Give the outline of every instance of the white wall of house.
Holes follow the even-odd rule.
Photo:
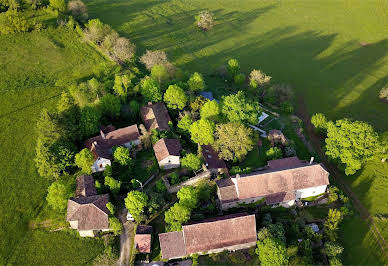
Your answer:
[[[70,225],[72,229],[78,229],[78,221],[69,221]]]
[[[210,250],[202,253],[206,254],[217,253],[218,253],[222,252],[226,250],[231,251],[236,251],[242,249],[247,249],[253,246],[256,246],[257,244],[257,242],[255,241],[253,242],[251,242],[243,244],[239,244],[227,247],[226,247],[215,249]],[[199,253],[197,254],[202,254],[200,253]],[[191,253],[190,255],[192,255]]]
[[[324,186],[319,186],[303,189],[297,190],[295,194],[297,199],[305,198],[318,195],[323,193],[326,191],[327,185],[322,185]]]
[[[259,197],[255,197],[246,199],[241,199],[233,202],[223,203],[221,204],[221,208],[224,210],[226,210],[230,208],[237,207],[238,207],[239,204],[248,204],[256,202],[263,199],[263,197],[261,196],[257,196]],[[219,197],[219,193],[218,191],[218,195]]]
[[[79,233],[81,237],[94,237],[95,235],[94,231],[92,230],[80,230]]]
[[[171,155],[158,162],[161,169],[169,169],[176,168],[180,167],[180,158],[179,156],[175,156]]]
[[[106,166],[109,165],[111,165],[111,161],[110,160],[105,158],[101,158],[99,157],[94,163],[91,168],[93,173],[97,172],[104,171]]]

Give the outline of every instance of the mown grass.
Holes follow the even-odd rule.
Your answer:
[[[0,99],[0,159],[3,163],[0,178],[1,185],[0,190],[0,264],[5,263],[11,258],[18,264],[34,264],[28,262],[39,261],[43,254],[39,248],[40,243],[46,243],[47,249],[46,257],[47,261],[55,261],[55,257],[61,258],[65,261],[72,261],[72,253],[77,244],[76,238],[71,238],[64,233],[59,233],[54,237],[47,233],[28,232],[28,222],[37,216],[43,206],[47,187],[49,182],[37,174],[34,163],[36,137],[35,124],[43,107],[50,109],[54,107],[63,88],[53,86],[59,80],[68,82],[84,78],[92,74],[93,68],[106,61],[90,47],[80,41],[76,33],[65,28],[60,30],[49,29],[39,32],[0,36],[0,91],[3,95]],[[93,245],[86,245],[83,249],[91,254],[95,254]],[[29,250],[29,258],[24,257],[25,250]],[[19,257],[27,258],[25,263],[17,259]],[[63,245],[59,245],[63,238]],[[20,244],[24,248],[17,248]],[[57,254],[63,252],[62,257]]]

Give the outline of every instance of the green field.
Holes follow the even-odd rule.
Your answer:
[[[386,119],[388,112],[388,107],[378,100],[378,91],[388,80],[388,39],[388,2],[383,0],[327,0],[241,0],[210,1],[206,0],[170,0],[166,1],[146,0],[91,0],[87,2],[90,17],[97,17],[114,28],[121,34],[129,38],[137,45],[139,54],[143,53],[145,49],[161,49],[166,51],[172,61],[186,70],[210,74],[228,59],[233,57],[239,60],[243,71],[248,72],[253,68],[260,68],[273,77],[274,81],[289,83],[294,86],[299,96],[303,98],[310,114],[317,112],[323,112],[333,119],[347,117],[370,122],[379,130],[388,130]],[[210,32],[202,32],[193,26],[195,14],[204,9],[212,10],[217,20],[217,24]]]
[[[48,29],[41,32],[30,33],[7,36],[0,36],[0,91],[3,95],[0,99],[0,160],[4,162],[2,166],[0,196],[0,264],[3,265],[3,260],[17,264],[30,264],[27,262],[42,261],[45,257],[48,264],[58,264],[58,259],[71,262],[79,240],[73,234],[59,233],[52,235],[38,231],[28,231],[28,224],[30,220],[37,216],[43,205],[47,187],[49,182],[37,174],[33,160],[35,153],[35,143],[36,139],[35,124],[43,108],[53,108],[57,101],[57,97],[63,88],[53,86],[58,80],[69,81],[80,79],[92,74],[93,66],[104,63],[104,59],[92,48],[80,42],[76,33],[65,29],[57,30]],[[91,252],[84,257],[90,259],[102,247],[91,242],[84,241],[83,249]],[[76,257],[83,262],[81,255]],[[18,259],[29,257],[25,261]],[[58,256],[59,251],[64,254]]]

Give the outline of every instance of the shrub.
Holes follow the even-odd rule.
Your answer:
[[[227,69],[229,76],[233,78],[238,74],[240,73],[240,69],[239,62],[235,59],[230,59],[227,63]]]
[[[261,70],[257,70],[255,69],[251,71],[249,78],[249,84],[251,88],[255,89],[259,87],[263,87],[269,84],[271,79],[271,77],[267,75],[263,72]]]
[[[379,97],[380,99],[388,101],[388,87],[384,88],[382,88],[379,93]]]
[[[242,73],[238,73],[240,74],[236,74],[234,77],[234,83],[238,86],[240,87],[243,86],[243,85],[245,81],[245,75]]]
[[[192,153],[190,153],[186,155],[181,159],[181,166],[187,168],[191,170],[197,170],[201,168],[201,160],[199,157]]]
[[[115,217],[110,217],[109,220],[109,225],[110,229],[114,234],[116,236],[121,234],[122,229],[122,225],[119,220]]]
[[[61,12],[64,12],[66,9],[66,5],[64,0],[50,0],[49,2],[51,7],[54,9],[56,9]]]
[[[179,179],[179,174],[175,172],[171,173],[169,177],[171,185],[173,185],[178,184],[180,180]]]
[[[48,205],[53,209],[58,211],[62,211],[66,208],[68,199],[71,193],[69,189],[66,185],[59,181],[57,181],[53,183],[48,187],[48,192],[46,198]]]
[[[339,192],[339,189],[336,187],[333,186],[329,187],[328,204],[330,204],[338,200],[338,196],[337,192]]]
[[[211,12],[207,11],[201,11],[196,17],[195,15],[196,24],[198,27],[204,31],[208,31],[209,30],[214,26],[214,20],[213,15]]]
[[[86,5],[80,0],[73,0],[68,3],[68,9],[71,15],[77,20],[81,22],[85,22],[86,21],[88,17],[88,13]]]
[[[327,121],[325,115],[321,113],[317,113],[313,115],[311,119],[311,122],[314,126],[317,131],[325,131],[327,128]]]
[[[164,82],[168,80],[169,76],[169,74],[167,71],[166,67],[164,65],[160,65],[156,64],[158,65],[154,65],[151,70],[151,77],[156,80],[157,80],[159,84],[163,84]]]
[[[294,92],[291,86],[290,86],[286,84],[278,84],[271,87],[265,91],[264,100],[264,101],[269,103],[272,104],[280,106],[282,103],[287,102],[291,102],[294,96]]]
[[[292,104],[291,103],[287,101],[288,102],[283,102],[280,106],[281,111],[287,114],[289,114],[293,113],[294,109]]]
[[[163,181],[162,180],[158,180],[155,184],[155,188],[157,192],[162,193],[166,192],[167,190],[167,189]]]
[[[109,210],[111,215],[114,215],[115,213],[115,206],[110,202],[109,201],[106,205],[107,209]]]
[[[276,147],[273,147],[266,151],[266,153],[267,159],[272,160],[279,159],[283,157],[282,150],[280,148]]]
[[[325,245],[324,250],[327,255],[327,256],[331,257],[335,257],[343,252],[343,247],[338,244],[334,242],[326,242]]]
[[[192,74],[187,83],[188,83],[189,88],[192,92],[196,92],[201,91],[205,88],[205,83],[203,77],[200,73],[196,72]]]
[[[113,178],[114,177],[106,176],[105,179],[105,183],[104,181],[105,186],[109,187],[113,194],[118,194],[120,190],[121,185],[121,181],[118,181]]]

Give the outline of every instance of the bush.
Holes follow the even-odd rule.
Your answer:
[[[68,9],[70,13],[76,20],[80,22],[84,22],[86,21],[88,17],[88,13],[86,5],[80,0],[73,0],[68,3]]]
[[[268,160],[272,160],[279,159],[283,157],[282,150],[280,148],[276,147],[274,147],[270,148],[270,149],[266,151],[266,155]]]
[[[22,32],[28,32],[34,29],[35,28],[41,27],[41,25],[39,21],[35,18],[28,18],[24,13],[9,9],[7,12],[1,13],[0,14],[0,34],[10,34]]]
[[[192,153],[190,153],[186,155],[181,159],[181,166],[189,169],[195,171],[195,170],[199,170],[201,167],[201,160],[199,157]]]
[[[227,69],[229,76],[233,78],[238,74],[240,73],[240,69],[239,62],[235,59],[230,59],[227,63]]]
[[[163,193],[167,191],[167,189],[163,181],[162,180],[158,180],[155,184],[155,188],[158,193]]]
[[[53,209],[58,211],[62,211],[66,209],[68,198],[69,198],[71,193],[69,189],[66,185],[59,181],[56,181],[49,186],[48,191],[46,198],[48,205]]]
[[[264,100],[264,101],[274,105],[276,105],[280,106],[282,103],[287,102],[291,102],[293,98],[294,94],[293,90],[290,85],[284,84],[278,84],[271,87],[265,91]]]
[[[244,85],[245,79],[245,75],[242,73],[240,73],[234,76],[234,83],[238,86],[240,87]]]
[[[213,15],[211,12],[207,11],[201,11],[196,17],[195,15],[196,24],[198,27],[204,31],[208,31],[209,30],[214,26],[214,20]]]
[[[114,234],[116,236],[121,234],[122,229],[122,225],[119,220],[115,217],[110,217],[109,220],[109,225],[110,229]]]
[[[271,79],[271,77],[267,75],[263,72],[261,70],[257,70],[255,69],[251,71],[249,78],[249,84],[251,88],[255,89],[259,87],[263,87],[269,84]]]
[[[311,122],[314,126],[317,131],[322,131],[320,132],[326,131],[327,127],[327,121],[325,115],[321,113],[317,113],[313,115],[311,119]]]
[[[382,88],[379,93],[379,97],[380,99],[388,101],[388,87],[384,88]]]
[[[171,185],[174,185],[179,183],[180,182],[179,175],[178,173],[174,172],[170,174],[169,177]]]
[[[289,114],[293,113],[294,109],[292,104],[289,102],[283,102],[280,106],[281,111],[287,114]]]

